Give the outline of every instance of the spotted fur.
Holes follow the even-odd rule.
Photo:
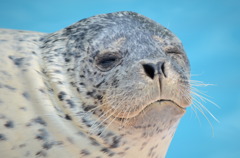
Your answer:
[[[133,12],[118,12],[107,14],[99,15],[82,20],[64,29],[51,34],[3,29],[0,29],[0,157],[7,158],[37,157],[60,158],[105,158],[109,157],[140,158],[164,158],[179,121],[185,111],[185,107],[189,106],[191,100],[189,96],[189,62],[179,39],[168,30],[155,22],[143,16]]]

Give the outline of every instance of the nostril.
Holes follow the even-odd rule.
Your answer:
[[[165,70],[165,63],[163,62],[159,62],[157,63],[158,67],[157,65],[158,69],[157,67],[158,73],[158,74],[163,75],[165,76],[163,77],[167,77]]]
[[[155,71],[154,66],[149,64],[143,64],[144,72],[145,70],[146,75],[152,79],[154,79]]]

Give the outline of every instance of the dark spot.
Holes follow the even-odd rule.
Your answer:
[[[114,136],[112,140],[112,143],[110,147],[113,148],[115,148],[119,146],[120,140],[122,138],[115,136]]]
[[[13,91],[17,89],[13,87],[8,85],[4,85],[4,87],[8,89]]]
[[[125,155],[125,152],[119,152],[118,155],[123,156]]]
[[[48,92],[51,93],[53,93],[54,90],[52,88],[48,88]]]
[[[144,131],[142,134],[142,137],[146,137],[147,135],[146,131],[145,133]]]
[[[78,130],[77,135],[79,135],[85,137],[85,134],[83,132],[79,131]]]
[[[47,150],[53,148],[51,147],[55,144],[52,142],[45,142],[42,146],[43,148]]]
[[[28,109],[25,107],[21,107],[18,109],[25,111]]]
[[[54,145],[62,145],[65,144],[61,141],[54,141]]]
[[[72,27],[71,26],[66,28],[65,27],[63,34],[63,35],[67,36],[72,34]]]
[[[1,44],[3,42],[7,42],[9,40],[0,40]]]
[[[13,56],[9,56],[8,55],[9,59],[11,59],[16,66],[22,66],[24,59],[25,58],[20,57],[22,58],[18,58]]]
[[[56,82],[60,85],[64,84],[60,81]]]
[[[86,94],[90,96],[94,96],[93,95],[94,92],[87,92]]]
[[[112,132],[108,132],[106,136],[106,137],[110,137],[114,135]]]
[[[47,70],[45,69],[43,69],[41,70],[42,74],[47,75]]]
[[[59,91],[58,98],[60,101],[63,101],[66,95],[66,93],[62,91],[60,93]]]
[[[0,115],[0,119],[5,119],[7,117],[5,115],[1,114]]]
[[[14,125],[13,121],[8,121],[3,125],[8,128],[13,128],[14,126]]]
[[[48,132],[44,129],[39,129],[38,131],[40,132],[36,135],[36,139],[42,140],[46,140],[48,136]]]
[[[91,140],[91,144],[95,146],[99,146],[100,145],[94,138],[90,137],[89,139]]]
[[[84,75],[80,75],[80,78],[85,78],[85,76]]]
[[[148,142],[144,142],[142,145],[140,150],[144,149]]]
[[[102,133],[100,130],[97,134],[97,136],[100,136]]]
[[[42,89],[39,89],[40,92],[44,94],[46,92]]]
[[[113,86],[116,88],[118,85],[119,80],[115,79],[114,79],[112,83],[112,87]]]
[[[75,106],[74,102],[72,100],[68,99],[66,101],[69,106],[70,104],[70,108],[74,108]]]
[[[94,90],[93,91],[89,91],[86,93],[87,95],[92,97],[95,98],[97,98],[93,95],[97,92]]]
[[[130,149],[130,147],[126,147],[124,150],[126,151]]]
[[[83,110],[87,112],[88,111],[92,110],[93,109],[97,107],[94,105],[89,105],[85,107],[84,108]]]
[[[154,155],[153,154],[154,147],[151,147],[148,154],[149,157]]]
[[[0,141],[3,141],[7,140],[6,136],[4,134],[0,134]]]
[[[102,148],[101,151],[107,153],[109,153],[111,151],[107,148]]]
[[[18,41],[23,42],[21,41],[25,41],[21,38],[19,38]]]
[[[70,62],[71,60],[69,58],[65,58],[65,62]]]
[[[26,147],[26,144],[20,144],[19,147],[20,148]]]
[[[68,68],[67,71],[69,72],[70,71],[74,71],[74,69],[70,68]]]
[[[105,79],[96,85],[94,86],[97,88],[103,83],[105,82]]]
[[[90,152],[88,150],[84,149],[82,150],[81,151],[81,155],[85,156],[90,155]]]
[[[74,142],[73,138],[69,137],[67,137],[68,142],[71,142],[69,143],[74,144]]]
[[[38,118],[33,119],[34,122],[40,124],[44,126],[48,125],[47,124],[41,117],[36,117]]]
[[[91,59],[89,59],[89,62],[92,63],[94,61]]]
[[[76,87],[76,82],[70,82],[70,84],[74,87]]]
[[[61,145],[64,143],[61,141],[50,141],[52,142],[46,141],[48,142],[44,142],[44,145],[43,143],[42,147],[47,150],[51,149],[54,145]]]
[[[107,154],[108,154],[109,157],[111,157],[115,155],[115,153],[114,153],[107,148],[102,148],[101,151]]]
[[[30,98],[30,96],[28,92],[23,92],[22,94],[24,98],[26,98],[28,101]]]
[[[40,156],[45,157],[47,156],[47,153],[44,151],[42,150],[40,151],[35,154],[37,156],[39,156],[42,157]]]
[[[103,96],[99,95],[96,95],[96,99],[98,100],[102,100]]]
[[[81,85],[83,85],[81,86],[85,85],[85,84],[81,82],[81,83],[78,84]]]
[[[65,116],[66,121],[67,120],[72,120],[71,115],[70,117],[67,113]]]
[[[59,70],[54,70],[54,73],[60,74],[63,73]]]
[[[87,127],[91,127],[91,123],[90,125],[89,121],[87,121],[83,116],[82,121]]]
[[[30,155],[30,151],[26,151],[24,155],[25,157],[29,157]]]

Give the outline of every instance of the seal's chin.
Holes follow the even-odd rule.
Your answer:
[[[142,107],[144,108],[137,110],[139,111],[135,111],[131,113],[129,113],[126,115],[121,115],[115,116],[116,118],[123,119],[128,119],[135,118],[143,114],[147,114],[150,108],[152,110],[156,109],[156,111],[158,111],[157,109],[161,108],[161,106],[163,106],[168,107],[168,106],[175,109],[177,111],[179,111],[185,113],[186,109],[186,108],[182,106],[171,100],[167,100],[161,99],[162,100],[158,100],[145,106]]]

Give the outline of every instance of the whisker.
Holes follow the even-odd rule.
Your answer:
[[[200,124],[201,124],[201,121],[196,110],[195,111],[195,106],[191,106],[192,111],[194,112]]]
[[[195,92],[192,91],[192,94],[198,97],[203,101],[205,101],[203,102],[207,101],[211,103],[217,107],[217,108],[221,109],[221,107],[217,105],[217,104],[210,100],[205,97],[204,97],[200,95]]]
[[[220,122],[207,108],[201,103],[196,99],[194,99],[198,104],[199,105],[212,117],[215,121]]]
[[[196,106],[193,102],[193,105],[205,118],[208,122],[211,127],[213,136],[214,134],[214,128],[211,122],[205,113],[201,108],[202,107],[197,106],[197,103]]]

